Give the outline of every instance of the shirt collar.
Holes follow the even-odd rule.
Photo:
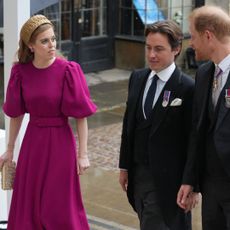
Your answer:
[[[224,72],[228,69],[230,68],[230,54],[226,56],[218,65],[219,67],[222,71],[223,72]]]
[[[151,79],[155,74],[158,74],[157,75],[161,81],[166,82],[168,81],[174,71],[176,67],[175,63],[174,62],[166,68],[157,73],[153,70],[152,70],[149,78]]]

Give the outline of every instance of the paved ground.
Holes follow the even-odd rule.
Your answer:
[[[93,167],[100,167],[101,169],[108,170],[117,170],[118,168],[119,149],[120,143],[120,137],[122,125],[121,122],[89,130],[89,146],[88,150],[90,154],[90,159]]]

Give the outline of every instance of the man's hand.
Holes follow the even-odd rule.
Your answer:
[[[191,192],[189,195],[188,199],[187,199],[185,212],[191,211],[199,202],[199,197],[200,197],[199,193]]]
[[[124,170],[120,170],[119,182],[123,190],[123,191],[127,192],[128,180],[128,171]]]
[[[177,203],[180,207],[186,211],[188,209],[187,206],[191,201],[191,196],[190,198],[193,188],[191,185],[181,185],[181,186],[178,192],[177,197]]]

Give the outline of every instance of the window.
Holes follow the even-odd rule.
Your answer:
[[[61,10],[60,8],[61,16],[61,33],[60,31],[61,36],[61,40],[71,40],[71,24],[72,19],[71,6],[71,1],[67,0],[62,0],[61,5]]]
[[[143,36],[146,25],[154,22],[159,20],[168,19],[172,19],[178,23],[181,27],[184,33],[188,32],[187,16],[193,8],[192,4],[193,0],[119,0],[119,7],[118,32],[120,35],[131,36]]]
[[[179,24],[180,25],[183,32],[184,33],[188,33],[188,17],[194,7],[194,1],[192,0],[170,0],[170,5],[168,5],[168,10],[167,8],[168,14],[168,18],[173,20]]]
[[[106,4],[106,0],[82,0],[82,5],[80,9],[81,14],[82,32],[82,37],[97,36],[101,36],[107,34],[107,31],[106,26],[107,28],[106,19],[107,15],[106,13],[107,9]]]
[[[45,15],[51,20],[55,27],[55,31],[57,35],[58,39],[59,43],[58,41],[57,45],[60,45],[60,42],[64,40],[71,40],[71,1],[69,0],[63,0],[58,3],[50,6],[39,12],[40,13]]]
[[[53,5],[52,5],[48,7],[43,10],[39,11],[38,14],[44,14],[53,24],[55,29],[55,33],[57,37],[57,48],[60,49],[61,49],[60,46],[60,40],[61,42],[60,34],[61,31],[60,28],[59,9],[59,5],[58,3]]]

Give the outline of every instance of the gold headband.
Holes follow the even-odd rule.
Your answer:
[[[49,20],[43,15],[35,15],[28,19],[24,24],[21,29],[20,36],[20,37],[27,46],[30,40],[31,36],[36,29],[40,26],[44,24],[48,24],[53,25],[50,20]]]

